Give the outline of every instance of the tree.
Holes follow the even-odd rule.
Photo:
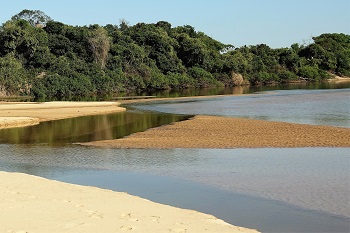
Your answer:
[[[193,67],[188,70],[188,74],[196,80],[198,88],[199,87],[203,87],[218,86],[219,83],[214,78],[212,74],[203,69],[199,67]]]
[[[168,33],[169,36],[171,32],[171,27],[172,27],[170,23],[165,21],[160,21],[156,23],[156,26],[161,28]]]
[[[19,13],[15,15],[10,19],[12,20],[16,20],[23,19],[27,21],[34,27],[38,25],[39,24],[43,26],[46,26],[47,21],[48,22],[53,20],[43,12],[39,10],[30,10],[24,9],[26,10],[23,10]]]
[[[170,72],[180,72],[184,69],[179,58],[178,58],[174,48],[177,44],[176,40],[170,37],[166,31],[166,30],[170,30],[171,25],[165,22],[161,22],[157,25],[140,23],[130,28],[129,33],[131,38],[140,46],[144,47],[147,52],[148,50],[148,57],[155,61],[157,67],[161,70],[163,74]],[[164,30],[163,26],[168,28]]]
[[[129,22],[124,19],[120,19],[120,23],[119,27],[121,31],[126,31],[129,27]]]
[[[9,54],[4,57],[0,57],[0,91],[4,95],[17,95],[22,93],[20,92],[25,92],[26,90],[25,85],[26,73],[22,66],[21,62],[14,57],[13,54]]]
[[[193,66],[203,67],[204,64],[209,58],[206,48],[205,44],[196,38],[192,38],[188,35],[183,33],[177,35],[177,40],[179,44],[179,48],[177,50],[177,56],[182,60],[183,64],[187,67],[195,67]]]
[[[38,50],[42,51],[41,52],[46,50],[45,47],[47,47],[48,39],[46,32],[43,29],[31,27],[29,23],[23,19],[21,20],[13,21],[9,21],[4,24],[1,31],[0,36],[0,44],[3,44],[0,47],[0,53],[4,55],[10,53],[14,53],[14,55],[22,60],[24,65],[27,65],[31,59],[35,56]]]
[[[94,30],[93,30],[89,39],[89,43],[94,57],[94,62],[100,66],[102,68],[104,68],[106,64],[107,60],[108,53],[110,48],[110,40],[105,29],[101,27],[98,27]]]

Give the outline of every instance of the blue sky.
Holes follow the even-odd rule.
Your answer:
[[[190,25],[219,41],[239,47],[245,45],[254,45],[264,43],[274,48],[287,47],[294,43],[301,44],[309,40],[313,36],[317,36],[323,33],[341,33],[350,34],[350,0],[101,0],[97,1],[85,0],[0,0],[0,24],[4,23],[23,9],[41,10],[55,20],[71,25],[88,25],[97,23],[101,25],[112,24],[119,24],[120,19],[124,19],[133,25],[139,22],[154,23],[162,20],[167,21],[174,26]]]

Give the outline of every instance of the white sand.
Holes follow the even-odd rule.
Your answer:
[[[207,232],[220,233],[231,232],[256,232],[258,231],[233,226],[213,216],[190,210],[181,209],[156,203],[137,197],[126,194],[95,188],[62,183],[24,174],[0,172],[0,232],[9,233],[39,233],[72,232],[77,233],[82,232],[86,233],[107,232],[140,232],[144,233],[167,232],[189,233],[194,232],[202,233]]]

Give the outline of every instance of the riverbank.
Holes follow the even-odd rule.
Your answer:
[[[313,147],[350,147],[350,129],[337,127],[299,124],[248,119],[210,116],[197,116],[189,120],[178,122],[173,124],[151,129],[144,132],[137,133],[121,139],[82,143],[80,145],[113,148],[254,148],[271,147],[280,148]]]
[[[334,77],[327,80],[329,82],[339,83],[346,82],[350,82],[350,77],[346,77],[334,76]]]
[[[46,102],[42,103],[26,102],[0,102],[0,128],[21,127],[36,124],[43,121],[47,121],[63,119],[76,117],[90,115],[103,114],[117,112],[126,111],[126,109],[119,106],[121,104],[117,102]]]
[[[0,197],[2,201],[0,207],[4,211],[0,211],[0,232],[82,232],[86,233],[93,232],[126,232],[130,231],[146,233],[151,232],[229,232],[241,232],[252,233],[257,231],[234,226],[212,216],[191,210],[186,210],[156,203],[124,193],[110,191],[92,187],[86,187],[58,182],[24,174],[0,172]]]
[[[38,118],[26,117],[0,117],[0,129],[4,128],[19,127],[29,126],[39,124],[40,122]]]

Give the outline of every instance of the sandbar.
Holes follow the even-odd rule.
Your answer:
[[[41,103],[27,102],[0,102],[0,128],[21,127],[36,124],[43,121],[47,121],[63,119],[77,117],[81,116],[103,114],[117,112],[126,111],[126,109],[119,106],[121,104],[117,102],[45,102]]]
[[[329,82],[339,83],[346,82],[350,82],[350,77],[344,76],[346,77],[335,76],[334,77],[327,80]]]
[[[147,130],[143,132],[133,134],[125,138],[84,143],[80,145],[90,146],[114,148],[262,148],[266,147],[285,148],[308,147],[350,147],[350,128],[289,123],[249,119],[199,115],[191,119]]]
[[[231,233],[240,232],[253,233],[258,231],[231,225],[213,216],[195,211],[177,208],[157,203],[124,193],[90,187],[69,184],[24,174],[0,172],[0,224],[0,232],[16,233],[23,232],[49,233],[62,232],[88,233],[103,232],[140,232],[144,233],[163,232],[184,232],[199,233],[210,232]]]
[[[0,129],[4,128],[19,127],[29,126],[39,124],[39,122],[40,122],[38,118],[28,117],[0,117]]]

